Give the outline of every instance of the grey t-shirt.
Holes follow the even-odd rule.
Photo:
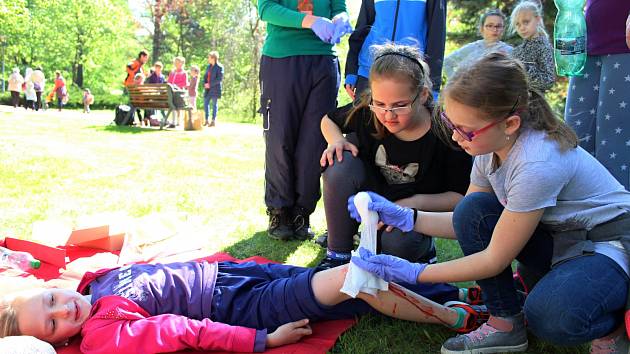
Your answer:
[[[526,212],[545,208],[541,221],[554,232],[585,229],[589,230],[620,215],[630,211],[630,194],[595,158],[580,147],[562,152],[557,143],[547,138],[545,132],[527,129],[521,132],[504,163],[495,169],[494,153],[476,156],[471,174],[471,183],[480,187],[491,187],[500,202],[506,209],[516,212]]]

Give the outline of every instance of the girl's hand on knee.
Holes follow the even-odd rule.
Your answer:
[[[301,320],[287,323],[279,327],[273,332],[267,335],[266,346],[270,348],[298,342],[301,338],[312,334],[312,328],[308,325],[309,321],[308,319],[303,319]]]
[[[330,145],[325,149],[320,160],[320,166],[325,167],[328,165],[332,166],[334,163],[334,158],[336,154],[337,158],[340,163],[343,159],[343,151],[345,150],[350,151],[352,155],[356,157],[358,154],[358,148],[353,144],[344,139],[342,139]]]

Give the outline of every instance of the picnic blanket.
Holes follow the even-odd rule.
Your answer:
[[[105,268],[117,266],[118,252],[110,252],[73,246],[64,246],[70,261],[67,266],[67,270],[62,272],[56,267],[43,262],[40,269],[31,271],[30,274],[14,270],[0,271],[0,276],[6,281],[12,278],[36,278],[34,285],[41,285],[54,284],[58,286],[75,289],[83,273],[96,268]],[[300,354],[313,353],[325,353],[331,349],[339,336],[354,325],[356,321],[352,319],[320,322],[311,324],[314,333],[297,343],[269,349],[265,353],[273,354],[286,353]],[[238,262],[253,261],[259,263],[269,263],[274,261],[257,256],[241,260],[237,259],[226,253],[217,253],[195,260],[218,261],[233,261]],[[57,354],[79,354],[80,338],[76,338],[68,347],[57,348]],[[172,261],[168,258],[153,260],[167,262]],[[194,353],[189,350],[185,353]]]

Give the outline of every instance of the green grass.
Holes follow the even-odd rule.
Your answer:
[[[311,242],[281,242],[269,239],[265,233],[267,220],[263,198],[264,178],[264,144],[260,125],[219,122],[218,128],[195,132],[173,131],[107,126],[113,116],[113,112],[94,112],[88,116],[75,112],[58,113],[53,111],[25,114],[23,110],[12,112],[0,112],[0,197],[0,236],[30,236],[32,222],[53,217],[73,220],[78,216],[104,212],[121,211],[136,217],[154,213],[173,212],[184,213],[211,227],[205,248],[208,252],[226,251],[237,257],[260,255],[280,262],[313,267],[323,256],[323,250]],[[354,328],[342,336],[332,351],[336,353],[436,353],[445,339],[454,333],[435,325],[423,325],[389,319],[379,316],[367,316]],[[529,353],[575,353],[586,350],[573,348],[560,349],[531,338]],[[450,259],[462,255],[454,241],[438,240],[440,260]],[[315,232],[320,233],[326,229],[321,201],[312,219]]]

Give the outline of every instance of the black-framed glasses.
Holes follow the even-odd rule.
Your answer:
[[[467,132],[453,124],[444,111],[440,112],[440,117],[442,121],[450,130],[455,131],[466,141],[471,142],[473,139],[475,137],[494,126],[502,122],[516,113],[516,108],[520,99],[520,96],[518,96],[516,101],[507,115],[501,119],[491,123],[481,128],[471,132]]]
[[[399,107],[387,108],[373,105],[371,102],[369,105],[371,111],[378,115],[383,115],[390,111],[395,116],[401,115],[405,115],[410,114],[413,110],[413,105],[419,96],[420,92],[418,92],[410,103],[407,105]]]

